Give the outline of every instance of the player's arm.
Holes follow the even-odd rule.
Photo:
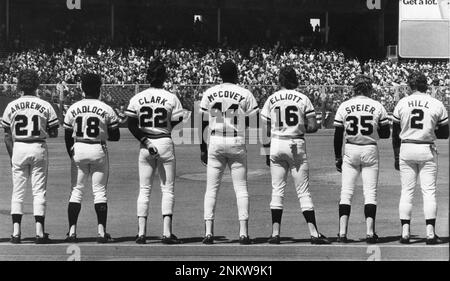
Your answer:
[[[448,115],[446,107],[441,104],[441,112],[439,120],[437,124],[437,129],[435,130],[435,134],[438,139],[448,139],[449,137],[449,132]]]
[[[139,122],[137,117],[133,117],[129,116],[128,127],[129,130],[136,139],[145,147],[146,147],[152,156],[155,157],[159,154],[157,149],[143,131],[139,129]]]
[[[344,130],[345,132],[344,126],[342,121],[335,119],[334,124],[335,128],[334,139],[334,145],[335,161],[335,165],[338,172],[342,172],[342,150],[344,135]]]
[[[208,146],[205,138],[206,136],[205,132],[209,126],[209,118],[207,113],[202,113],[201,116],[202,120],[201,121],[200,139],[201,141],[200,146],[201,156],[201,160],[204,165],[207,165],[208,155]]]
[[[68,128],[65,128],[65,143],[67,152],[70,158],[74,157],[73,156],[73,149],[74,141],[73,134],[73,130]]]
[[[400,136],[399,136],[401,131],[401,127],[399,122],[394,121],[393,123],[392,138],[392,142],[394,154],[395,162],[394,167],[395,165],[395,169],[399,170],[399,157],[401,142]]]
[[[439,139],[448,139],[449,137],[449,126],[450,125],[447,124],[439,126],[437,130],[435,130],[436,137]]]
[[[49,138],[57,138],[58,136],[59,123],[59,119],[57,118],[56,113],[53,113],[53,117],[54,119],[48,122],[48,125],[47,130]]]
[[[10,158],[12,158],[13,146],[13,140],[11,130],[9,127],[5,127],[4,129],[5,135],[4,141],[7,149],[8,155],[9,153]]]
[[[118,126],[114,128],[108,128],[108,141],[119,141],[120,139],[120,130]]]
[[[171,128],[174,128],[183,121],[183,114],[184,110],[181,103],[179,99],[175,96],[174,100],[174,104],[171,116],[170,124],[171,122]]]
[[[389,119],[386,110],[383,106],[381,106],[380,115],[380,117],[378,123],[378,128],[377,130],[379,138],[384,139],[388,139],[390,136],[390,132],[391,134]]]
[[[260,123],[262,128],[263,144],[263,149],[265,153],[266,159],[266,165],[270,167],[270,157],[271,135],[271,125],[270,110],[270,106],[268,102],[266,101],[261,112],[260,113]]]
[[[304,110],[307,123],[306,121],[306,123],[305,130],[306,128],[306,133],[314,133],[318,131],[319,127],[319,125],[317,123],[316,115],[314,107],[309,99],[310,98],[306,98],[305,106]]]

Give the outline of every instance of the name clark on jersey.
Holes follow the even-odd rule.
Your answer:
[[[34,102],[30,102],[26,101],[28,102],[21,102],[17,104],[16,103],[14,107],[11,107],[11,114],[14,114],[16,111],[28,109],[32,109],[36,110],[42,114],[46,111],[47,111],[47,108],[43,106],[38,103]]]
[[[86,106],[82,106],[81,108],[77,108],[75,109],[70,112],[73,118],[78,115],[84,113],[93,113],[99,115],[101,118],[105,119],[108,113],[103,110],[102,108],[98,108],[97,106],[93,106],[92,109],[90,105]]]
[[[428,102],[428,101],[424,103],[423,105],[421,100],[411,100],[413,101],[408,101],[408,107],[423,107],[429,109]]]
[[[370,114],[374,114],[375,109],[376,108],[368,104],[359,104],[357,105],[352,105],[348,107],[345,108],[345,109],[348,115],[349,114],[355,111],[360,111],[369,112]]]
[[[302,100],[302,98],[301,97],[296,95],[292,93],[282,93],[277,96],[272,97],[270,100],[271,105],[272,105],[280,101],[289,100],[293,100],[291,101],[298,102]]]
[[[215,92],[207,96],[209,101],[210,102],[214,101],[215,98],[228,98],[233,99],[239,102],[239,103],[243,101],[246,98],[244,97],[243,97],[239,94],[234,92],[226,91],[217,91],[219,92]]]
[[[144,97],[138,100],[139,104],[142,105],[152,103],[158,103],[164,106],[166,105],[167,99],[163,98],[162,98],[159,96],[152,96],[148,98],[146,97]]]

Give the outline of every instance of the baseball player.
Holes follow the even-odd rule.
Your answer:
[[[23,203],[28,180],[31,180],[32,191],[33,195],[33,211],[36,223],[36,244],[45,244],[50,242],[49,236],[44,230],[44,226],[46,210],[46,193],[48,169],[48,154],[46,142],[47,136],[51,138],[57,138],[59,123],[56,113],[51,104],[41,99],[36,96],[36,91],[39,85],[39,78],[37,73],[33,70],[22,70],[18,76],[18,90],[23,92],[23,96],[15,100],[8,104],[3,115],[2,124],[5,130],[5,143],[9,154],[11,158],[12,169],[13,187],[11,206],[11,211],[13,226],[13,233],[11,237],[11,243],[17,244],[21,242],[21,223],[23,212]]]
[[[233,184],[237,199],[238,215],[240,223],[239,242],[244,245],[252,243],[248,235],[249,202],[247,186],[247,156],[245,142],[245,117],[249,118],[259,111],[257,101],[249,91],[237,85],[238,79],[238,70],[236,64],[231,61],[226,61],[219,68],[220,75],[223,83],[210,88],[204,92],[200,105],[200,110],[203,114],[201,154],[201,160],[207,167],[207,183],[204,202],[205,236],[203,240],[203,244],[214,244],[214,225],[216,198],[225,168],[230,167]],[[210,132],[209,145],[207,147],[204,132],[209,125]]]
[[[339,214],[340,222],[337,242],[348,243],[347,236],[348,222],[351,209],[351,202],[356,182],[360,173],[362,178],[365,204],[364,210],[367,230],[366,243],[373,244],[377,242],[378,237],[375,231],[375,221],[377,205],[376,197],[376,193],[379,171],[379,154],[377,144],[379,138],[390,138],[390,125],[386,110],[381,103],[370,98],[373,90],[371,77],[364,75],[360,75],[355,78],[353,87],[354,93],[354,97],[342,103],[337,110],[334,122],[335,129],[334,142],[334,147],[337,170],[342,173],[342,184],[339,207]],[[345,139],[344,157],[342,159],[342,149],[343,139]]]
[[[399,206],[399,212],[402,228],[401,243],[406,244],[410,243],[410,224],[414,191],[417,181],[417,177],[420,177],[420,182],[423,198],[423,209],[426,222],[426,244],[438,244],[443,242],[435,233],[435,225],[437,213],[436,190],[438,154],[434,142],[436,138],[441,139],[448,139],[449,135],[448,115],[446,107],[441,102],[427,94],[427,78],[422,73],[414,72],[408,77],[408,83],[413,93],[399,101],[393,112],[393,145],[395,157],[395,168],[400,171],[400,175],[402,188]]]
[[[280,244],[280,233],[284,194],[288,174],[291,172],[301,209],[310,231],[312,244],[329,244],[330,242],[325,236],[318,232],[316,222],[313,202],[309,190],[309,169],[306,150],[306,145],[304,137],[305,133],[313,133],[318,130],[318,126],[313,105],[307,96],[294,90],[298,87],[298,80],[295,70],[289,66],[281,69],[279,75],[279,81],[281,89],[270,96],[265,103],[261,113],[261,118],[267,132],[267,136],[271,137],[270,143],[264,146],[270,148],[270,153],[266,157],[266,164],[270,167],[272,178],[272,198],[270,204],[272,219],[272,234],[268,241],[271,244]]]
[[[98,232],[97,243],[107,243],[113,241],[110,235],[106,232],[107,212],[107,196],[106,191],[109,174],[109,161],[106,141],[119,141],[120,135],[118,118],[113,109],[103,102],[99,100],[101,83],[101,77],[95,74],[89,73],[82,76],[82,82],[81,86],[85,96],[83,100],[77,102],[70,106],[65,116],[64,123],[66,148],[72,162],[72,189],[68,207],[68,211],[69,231],[67,235],[66,242],[77,243],[76,227],[79,214],[81,209],[81,205],[84,189],[88,180],[92,179],[92,187],[94,198],[94,205],[98,222]]]
[[[183,120],[183,108],[177,96],[163,89],[163,83],[167,77],[165,65],[157,59],[148,64],[147,79],[152,87],[139,93],[132,98],[125,113],[128,117],[128,129],[140,143],[139,162],[139,179],[140,189],[137,201],[138,231],[136,243],[141,244],[146,244],[146,228],[149,209],[151,188],[153,184],[153,180],[157,169],[159,175],[162,194],[163,235],[161,241],[165,244],[179,244],[180,240],[172,233],[172,220],[174,205],[174,184],[176,168],[174,145],[171,136],[172,129]]]

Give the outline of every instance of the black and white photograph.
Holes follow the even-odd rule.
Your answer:
[[[282,262],[338,261],[449,261],[449,144],[450,66],[450,0],[35,0],[0,0],[0,217],[0,261],[155,261],[152,272],[163,272],[169,280],[234,280],[247,278],[271,280],[280,274]]]

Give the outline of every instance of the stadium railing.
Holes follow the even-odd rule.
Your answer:
[[[318,113],[334,112],[342,101],[346,100],[352,96],[352,89],[350,86],[328,85],[304,85],[298,87],[298,91],[302,92],[310,98]],[[82,92],[80,84],[42,84],[39,88],[38,92],[41,97],[57,105],[63,105],[65,107],[82,98]],[[137,93],[149,87],[147,84],[104,84],[101,91],[102,100],[109,104],[115,108],[120,108],[120,106],[127,106],[129,99]],[[195,102],[200,100],[203,92],[213,85],[193,85],[167,84],[166,89],[178,96],[184,107],[188,110],[193,110]],[[382,103],[386,108],[388,112],[392,112],[397,101],[404,96],[408,94],[409,88],[405,86],[377,86],[372,97]],[[267,97],[275,91],[278,90],[278,86],[268,85],[243,85],[253,93],[261,108]],[[450,96],[450,87],[440,87],[434,86],[429,89],[431,95],[442,101],[447,106],[449,106]],[[15,84],[2,84],[0,87],[0,98],[4,99],[13,99],[19,96]],[[5,109],[0,106],[1,110]]]

